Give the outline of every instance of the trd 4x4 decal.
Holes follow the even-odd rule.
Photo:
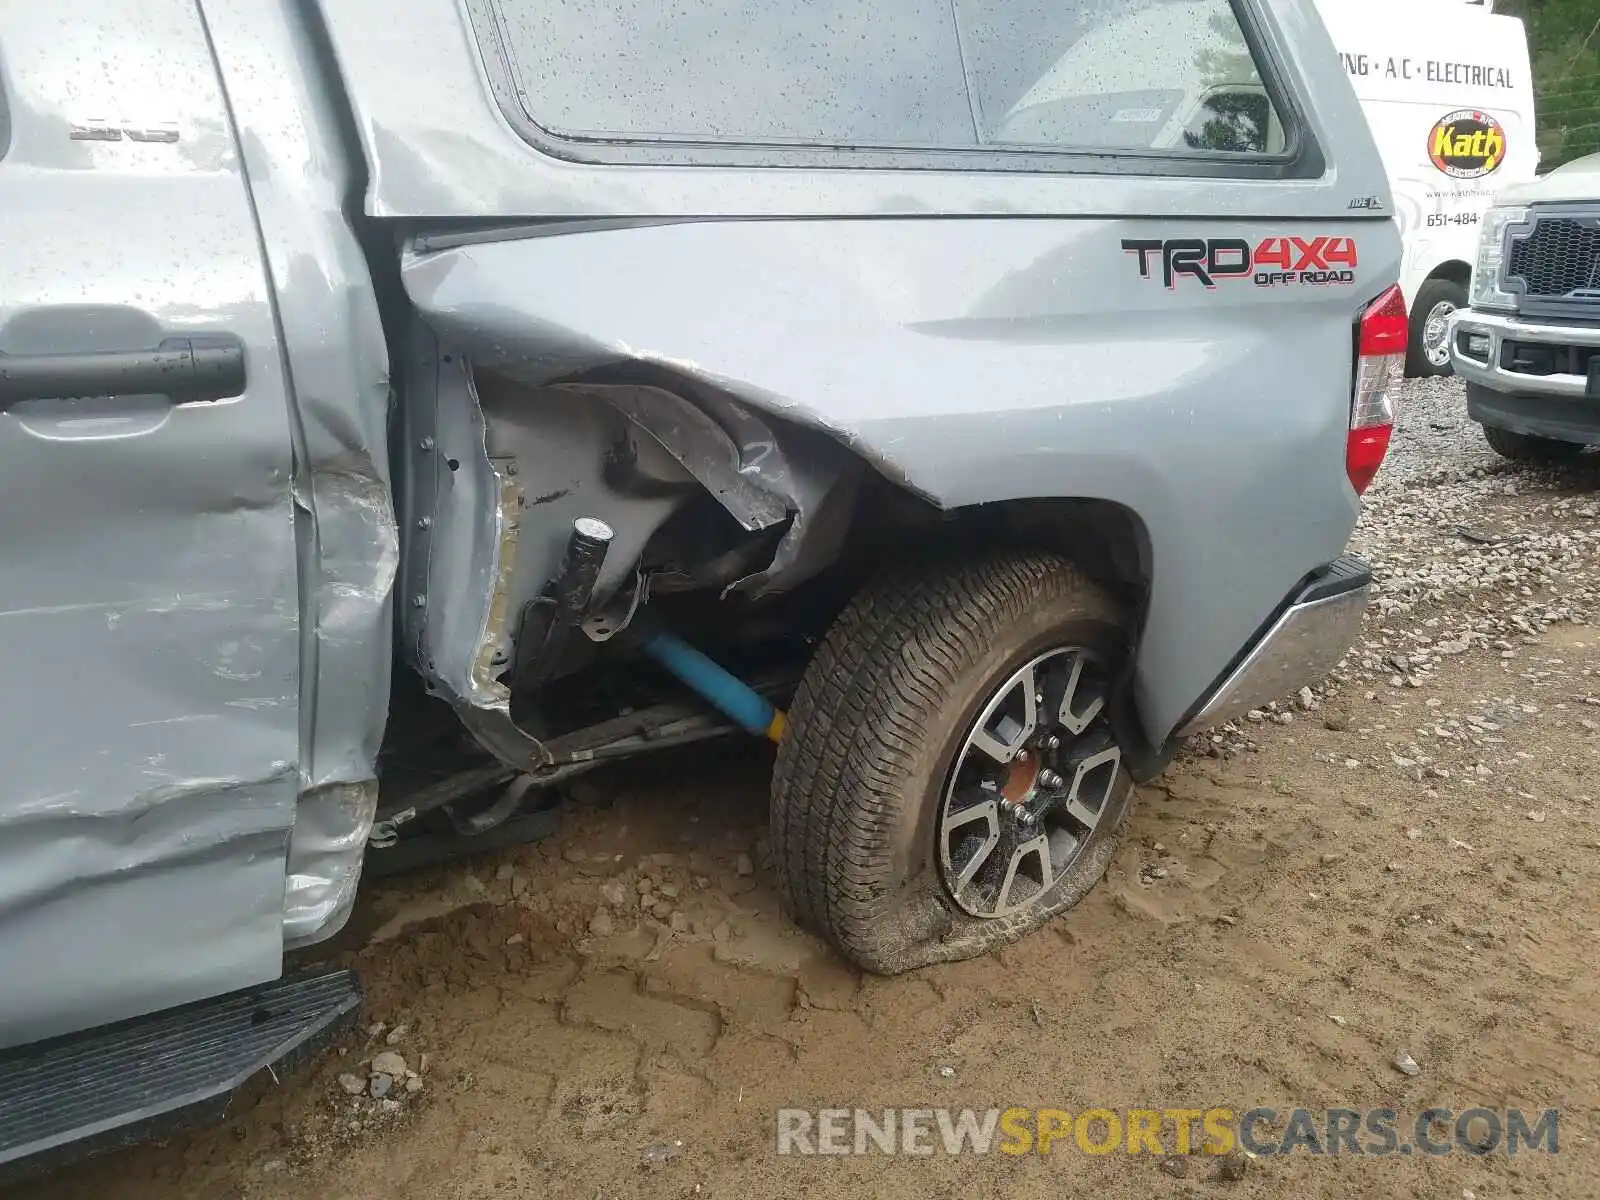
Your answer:
[[[1122,250],[1138,257],[1140,278],[1150,279],[1158,268],[1164,285],[1172,290],[1181,276],[1192,277],[1209,289],[1222,280],[1249,278],[1256,286],[1353,284],[1358,258],[1355,239],[1344,236],[1320,236],[1307,239],[1290,236],[1273,236],[1254,244],[1240,238],[1122,239]]]

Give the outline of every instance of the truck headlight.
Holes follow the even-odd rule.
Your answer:
[[[1485,212],[1482,222],[1476,260],[1472,273],[1468,301],[1473,308],[1492,310],[1513,310],[1518,298],[1502,289],[1502,272],[1508,228],[1527,221],[1528,211],[1525,207],[1492,207]]]

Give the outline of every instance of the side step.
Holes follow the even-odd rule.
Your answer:
[[[224,1120],[235,1092],[261,1070],[271,1071],[275,1079],[309,1059],[355,1022],[363,999],[359,982],[349,970],[321,970],[102,1027],[0,1052],[0,1183],[7,1183],[99,1153],[163,1137],[182,1129]]]

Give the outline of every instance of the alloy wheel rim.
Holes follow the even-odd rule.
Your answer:
[[[1086,647],[1070,646],[1044,652],[1014,671],[989,697],[965,735],[944,787],[937,832],[942,880],[953,901],[972,917],[1002,919],[1025,909],[1050,890],[1077,861],[1110,809],[1123,758],[1110,726],[1108,704],[1110,677],[1102,660]]]

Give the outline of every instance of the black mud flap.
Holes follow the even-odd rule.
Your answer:
[[[356,1020],[363,999],[359,982],[350,970],[321,970],[119,1023],[0,1052],[0,1185],[96,1154],[159,1138],[183,1129],[224,1120],[237,1089],[264,1070],[278,1078],[315,1055]]]

